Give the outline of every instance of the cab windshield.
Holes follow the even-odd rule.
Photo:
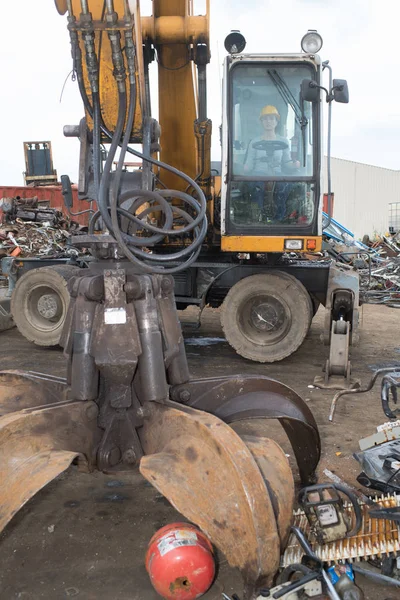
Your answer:
[[[312,104],[302,101],[300,92],[301,80],[315,78],[315,70],[303,64],[251,64],[241,63],[231,70],[231,97],[232,101],[230,137],[229,143],[231,183],[228,195],[230,222],[239,227],[255,227],[262,223],[277,227],[296,226],[310,226],[315,216],[315,167],[317,155],[315,148],[315,129]]]

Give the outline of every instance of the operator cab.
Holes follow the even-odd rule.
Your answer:
[[[225,67],[225,118],[223,126],[223,163],[222,212],[225,216],[223,224],[223,235],[272,236],[316,236],[320,233],[319,212],[321,165],[320,102],[307,102],[302,99],[301,82],[306,79],[320,84],[320,61],[318,56],[301,54],[268,56],[250,55],[227,56]]]

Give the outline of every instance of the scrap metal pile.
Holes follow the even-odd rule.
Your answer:
[[[332,220],[324,232],[325,249],[327,253],[339,262],[353,266],[358,270],[360,278],[360,299],[364,303],[384,304],[388,306],[400,308],[400,234],[378,237],[371,242],[367,236],[363,237],[365,243],[357,241],[352,233],[336,221]]]
[[[70,236],[79,233],[80,226],[60,211],[49,207],[46,202],[40,202],[36,196],[31,198],[0,198],[0,258],[7,256],[32,257],[36,256],[59,257],[68,256],[71,250],[70,245]]]

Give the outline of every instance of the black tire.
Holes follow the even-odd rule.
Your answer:
[[[30,341],[40,346],[45,346],[49,347],[58,345],[66,316],[70,297],[67,286],[69,279],[80,273],[80,268],[69,265],[59,265],[52,267],[44,267],[27,271],[18,281],[11,297],[11,313],[18,329],[23,336]]]
[[[295,352],[303,342],[309,329],[312,318],[312,303],[308,293],[300,281],[291,275],[281,272],[270,272],[246,277],[234,285],[226,296],[221,308],[221,323],[226,339],[239,355],[251,360],[264,363],[270,363],[282,360]]]
[[[321,304],[319,300],[312,294],[310,294],[310,298],[312,305],[312,318],[315,316],[318,311],[320,304]]]

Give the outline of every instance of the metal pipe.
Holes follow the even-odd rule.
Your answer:
[[[124,15],[127,20],[129,20],[131,17],[131,13],[128,0],[124,0]]]
[[[71,17],[75,16],[73,15],[72,0],[67,0],[67,10],[70,17]]]
[[[328,111],[328,125],[327,148],[327,164],[328,186],[328,221],[323,228],[323,230],[328,228],[332,220],[332,202],[331,179],[331,135],[332,113],[332,100],[329,96],[331,94],[332,86],[332,69],[326,60],[323,64],[323,68],[328,68],[329,72],[329,91],[328,100],[329,98]]]
[[[88,6],[88,0],[81,0],[82,15],[83,14],[87,14],[89,13]]]
[[[113,14],[114,12],[114,5],[113,0],[106,0],[106,6],[108,14]]]
[[[198,81],[199,99],[198,103],[199,111],[199,115],[198,117],[200,121],[205,121],[207,118],[207,92],[206,65],[197,65],[198,75]]]
[[[347,394],[355,394],[364,393],[370,391],[379,375],[395,371],[397,369],[399,369],[400,365],[379,369],[374,373],[366,387],[357,389],[343,390],[336,393],[332,401],[330,410],[329,421],[333,421],[334,414],[336,409],[337,402],[340,397]]]

